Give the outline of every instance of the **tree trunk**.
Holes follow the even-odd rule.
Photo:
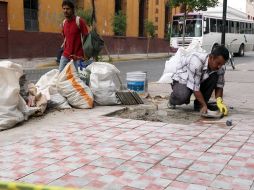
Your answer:
[[[148,56],[150,45],[150,38],[152,38],[148,36],[147,45],[147,58]]]

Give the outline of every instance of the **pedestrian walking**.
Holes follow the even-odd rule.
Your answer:
[[[64,0],[62,4],[63,14],[64,12],[65,19],[63,22],[62,33],[64,38],[63,49],[63,53],[61,57],[59,67],[59,71],[61,72],[70,60],[73,58],[76,69],[78,69],[78,63],[82,60],[84,59],[84,54],[82,46],[82,40],[81,38],[85,39],[87,37],[88,33],[88,27],[86,23],[82,18],[75,16],[74,4],[72,1],[68,0]]]

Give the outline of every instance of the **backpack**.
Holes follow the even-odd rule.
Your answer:
[[[96,57],[97,57],[104,46],[104,42],[98,34],[95,29],[92,29],[88,35],[84,43],[83,42],[83,46],[84,54],[85,54],[87,58]]]
[[[83,51],[85,56],[89,59],[92,57],[97,57],[104,46],[104,42],[94,28],[89,32],[85,40],[81,32],[81,39]],[[80,29],[80,17],[78,16],[76,16],[76,23],[79,29]],[[64,28],[64,23],[66,22],[66,18],[63,22],[62,28],[63,26]],[[62,48],[66,40],[66,38],[65,38],[63,43],[62,46]]]

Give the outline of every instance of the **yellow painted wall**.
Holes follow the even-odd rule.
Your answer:
[[[8,6],[7,4],[8,10],[8,29],[11,30],[24,30],[24,20],[23,1],[19,0],[0,0],[0,1],[4,2],[8,2]],[[23,19],[20,19],[21,18]]]
[[[100,34],[110,36],[108,35],[113,35],[113,33],[111,25],[111,21],[114,14],[115,5],[114,0],[109,0],[101,2],[103,1],[101,0],[97,0],[95,1],[96,11],[97,23],[97,27],[100,33]]]
[[[163,1],[158,1],[160,2],[158,6],[159,10],[158,17],[159,18],[158,23],[158,37],[160,38],[164,38],[165,24],[165,2]]]
[[[139,26],[139,2],[136,0],[127,0],[127,29],[126,34],[127,36],[136,37],[138,36]]]
[[[156,33],[159,39],[160,38],[164,38],[164,34],[165,16],[165,0],[159,0],[157,5],[155,0],[153,1],[149,1],[149,8],[148,20],[153,22],[153,23],[157,28]],[[157,20],[156,21],[156,16],[159,19]],[[158,10],[156,13],[156,9]]]
[[[63,19],[64,19],[61,6],[62,0],[39,0],[39,32],[49,32],[58,33],[61,29],[59,25],[61,24]],[[112,36],[113,34],[111,24],[112,18],[114,14],[115,2],[114,0],[95,0],[96,11],[97,21],[97,27],[98,31],[101,35]],[[10,30],[24,30],[24,17],[23,0],[0,0],[4,2],[8,2],[8,22]],[[157,33],[159,38],[163,38],[164,36],[165,4],[166,0],[159,0],[159,4],[157,6],[155,0],[150,0],[148,7],[148,20],[153,22],[158,28]],[[127,0],[127,27],[126,36],[137,37],[139,28],[139,0]],[[84,9],[91,8],[91,0],[78,0],[83,1]],[[172,12],[175,14],[180,10],[175,8]],[[158,22],[155,22],[155,17],[158,17]],[[155,9],[158,8],[159,12],[157,14]]]
[[[62,22],[64,18],[62,11],[62,7],[61,6],[62,0],[58,0],[50,1],[50,4],[48,0],[40,0],[38,1],[39,5],[39,14],[38,18],[39,22],[39,28],[40,32],[59,32],[61,29],[60,25]]]
[[[111,25],[111,21],[114,14],[114,9],[115,5],[114,0],[95,0],[96,15],[97,23],[96,25],[98,33],[102,35],[108,36],[113,35],[113,33]],[[84,0],[84,9],[88,9],[92,7],[91,2],[91,0]]]

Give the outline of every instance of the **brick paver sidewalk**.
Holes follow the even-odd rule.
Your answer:
[[[250,189],[253,183],[254,175],[254,118],[229,127],[222,125],[207,125],[196,124],[186,125],[159,123],[105,117],[89,118],[82,121],[79,114],[72,113],[73,122],[62,121],[54,126],[48,126],[34,131],[30,137],[26,136],[15,139],[13,141],[0,144],[0,180],[45,184],[70,187],[94,189],[138,189],[197,190],[235,189],[237,190]]]

